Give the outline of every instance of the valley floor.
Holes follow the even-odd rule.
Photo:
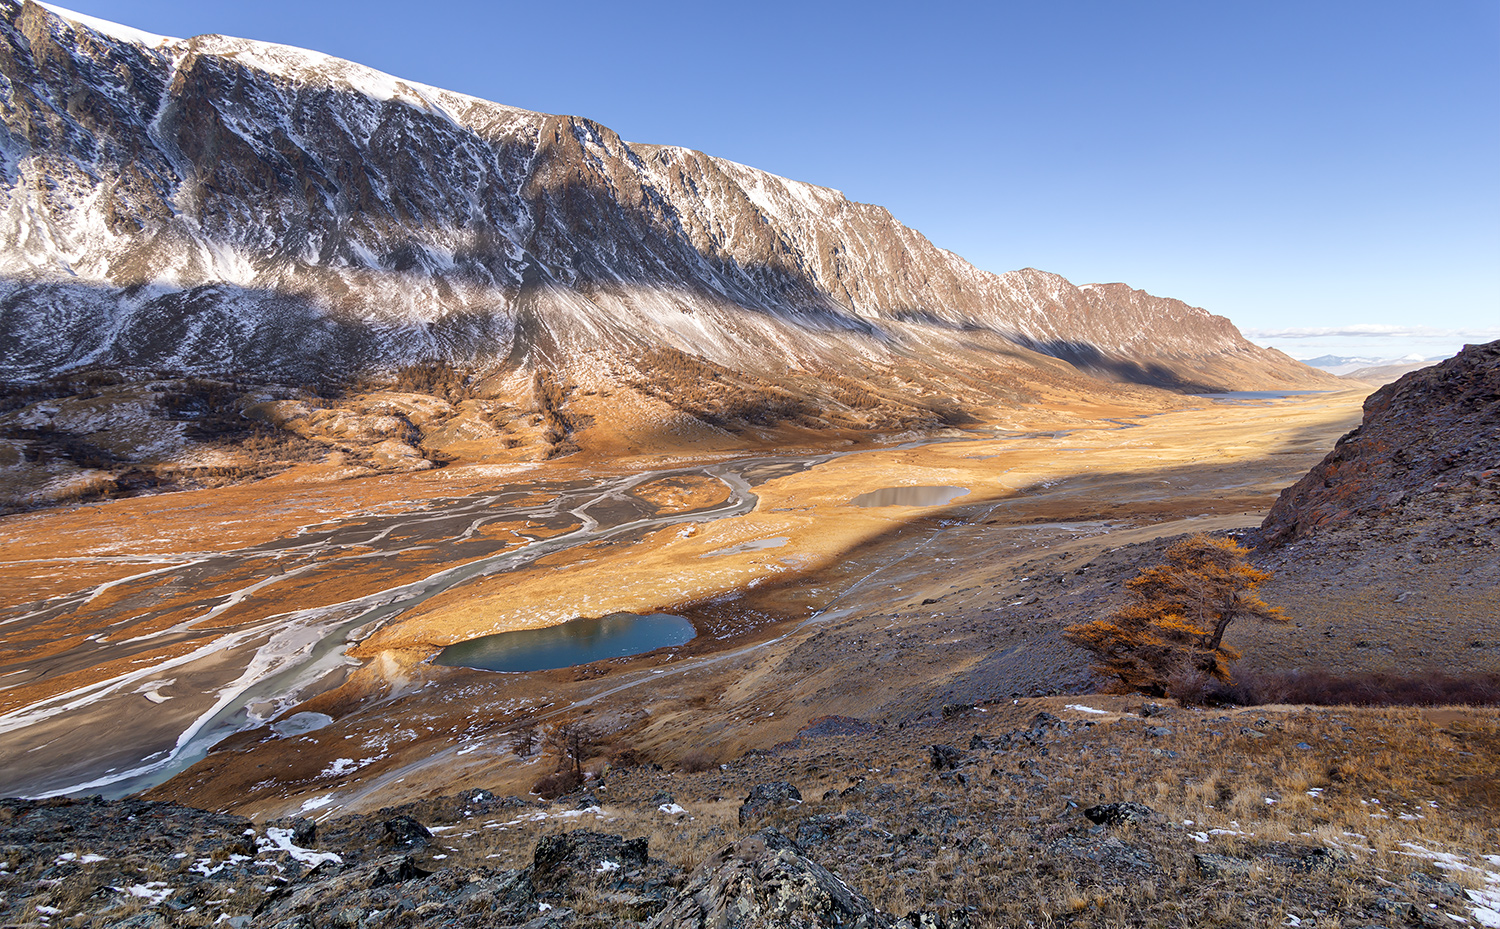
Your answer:
[[[363,481],[300,482],[296,472],[257,484],[9,516],[0,521],[8,596],[0,622],[0,793],[150,789],[144,796],[264,822],[293,815],[315,820],[347,868],[307,873],[270,833],[224,879],[259,881],[270,859],[305,916],[321,926],[335,897],[372,918],[382,904],[363,870],[400,869],[379,828],[397,805],[437,831],[436,841],[398,879],[406,926],[444,912],[464,926],[453,877],[514,888],[540,835],[577,827],[651,837],[655,908],[721,845],[773,824],[886,913],[918,909],[955,919],[1091,925],[1493,925],[1496,798],[1494,711],[1327,710],[1278,707],[1142,716],[1139,699],[1071,696],[1093,688],[1085,657],[1060,639],[1062,627],[1113,609],[1124,582],[1177,535],[1198,530],[1250,530],[1275,498],[1359,420],[1358,392],[1196,406],[1147,416],[1099,407],[901,446],[791,449],[655,461],[626,473],[589,461],[462,467]],[[1296,622],[1230,630],[1249,668],[1493,672],[1500,666],[1496,565],[1484,540],[1495,491],[1479,487],[1414,495],[1393,532],[1354,525],[1277,557],[1269,594]],[[439,647],[468,637],[615,611],[677,613],[699,632],[688,645],[557,671],[505,674],[433,665]],[[525,883],[515,923],[549,905],[588,926],[627,918],[607,901],[641,897],[641,887],[542,890]],[[98,877],[70,844],[59,884],[39,884],[33,853],[11,857],[0,877],[11,903],[104,912],[65,900],[72,876]],[[114,808],[11,802],[0,830],[53,830],[52,817],[112,817]],[[858,494],[891,487],[954,487],[969,491],[942,506],[851,506]],[[806,801],[739,822],[734,811],[757,782],[792,780]],[[1113,800],[1143,803],[1154,812],[1144,821],[1091,826],[1078,809]],[[550,806],[532,791],[572,789],[557,773],[568,735],[588,783]],[[135,862],[144,888],[182,883],[170,863]],[[280,897],[221,908],[223,914],[282,913]],[[506,800],[485,817],[449,796]],[[953,744],[956,753],[934,769],[931,744]],[[179,907],[170,924],[198,925]]]
[[[4,517],[0,524],[10,596],[0,633],[0,793],[139,789],[181,769],[218,741],[218,750],[157,793],[208,807],[274,816],[322,799],[328,809],[363,809],[457,785],[529,787],[535,771],[506,761],[514,730],[589,713],[596,728],[632,732],[644,750],[669,758],[695,751],[725,759],[788,737],[810,718],[832,713],[888,722],[938,710],[943,704],[1084,688],[1086,663],[1057,637],[1061,626],[1108,607],[1135,560],[1127,546],[1195,530],[1253,526],[1271,500],[1357,420],[1360,396],[1353,391],[1250,403],[1207,402],[1150,416],[1098,405],[1024,413],[987,430],[902,446],[660,459],[625,473],[586,459],[510,466],[477,465],[360,481],[306,482],[295,472],[260,483]],[[570,670],[513,675],[440,667],[427,661],[442,646],[468,637],[620,610],[685,614],[700,633],[688,646]],[[912,485],[966,488],[949,506],[849,506],[861,492]],[[315,732],[257,725],[294,709],[333,721]]]

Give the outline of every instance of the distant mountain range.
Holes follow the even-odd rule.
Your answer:
[[[1348,376],[1354,379],[1360,379],[1360,373],[1370,376],[1397,371],[1401,373],[1421,368],[1443,360],[1446,356],[1439,355],[1428,358],[1410,354],[1397,358],[1381,358],[1357,356],[1342,356],[1326,354],[1312,359],[1301,359],[1304,364],[1338,376]]]
[[[590,119],[533,113],[400,79],[315,52],[220,36],[172,40],[27,2],[0,0],[0,79],[5,85],[0,149],[0,378],[32,380],[91,366],[256,377],[304,384],[431,360],[493,374],[552,371],[575,383],[641,378],[640,358],[674,352],[732,371],[791,379],[881,375],[893,391],[908,368],[945,378],[1025,381],[1033,369],[1061,376],[1043,355],[1108,378],[1182,389],[1316,386],[1325,375],[1246,340],[1226,318],[1119,284],[1080,285],[1034,269],[992,275],[939,248],[877,206],[688,149],[629,143]]]

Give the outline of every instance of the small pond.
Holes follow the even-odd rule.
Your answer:
[[[902,506],[941,506],[969,493],[968,488],[956,486],[906,486],[904,487],[890,487],[864,493],[849,501],[849,505],[864,507]]]
[[[433,660],[436,664],[493,671],[520,672],[563,668],[605,659],[635,655],[663,647],[684,644],[695,637],[695,628],[684,618],[668,614],[647,614],[616,613],[597,618],[579,618],[551,627],[499,633],[456,643],[443,649]]]

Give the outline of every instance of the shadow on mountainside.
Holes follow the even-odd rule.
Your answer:
[[[104,286],[21,277],[0,288],[0,344],[28,347],[0,357],[0,377],[33,379],[83,364],[172,369],[216,377],[246,371],[295,383],[339,379],[428,357],[487,369],[499,364],[562,367],[590,349],[609,348],[628,356],[664,346],[752,369],[791,355],[843,364],[886,351],[896,319],[934,338],[991,326],[984,315],[1012,311],[989,278],[953,264],[923,239],[904,236],[884,210],[838,200],[839,214],[806,231],[749,196],[734,167],[682,150],[630,145],[598,123],[465,100],[461,123],[430,104],[368,96],[347,78],[288,80],[225,54],[220,37],[194,38],[181,62],[112,38],[79,44],[73,28],[36,5],[10,5],[1,70],[15,92],[7,124],[14,137],[85,188],[109,187],[93,210],[112,239]],[[1170,372],[1171,361],[1119,361],[1097,346],[1077,341],[1053,344],[1108,376],[1155,386],[1210,386]],[[27,191],[46,234],[27,239],[70,242],[82,234],[47,219],[64,205]],[[21,249],[19,264],[46,277],[56,262]],[[180,281],[163,294],[157,281]]]

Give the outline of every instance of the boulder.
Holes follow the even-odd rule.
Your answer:
[[[1132,802],[1117,802],[1092,806],[1083,810],[1083,815],[1092,822],[1101,825],[1117,825],[1123,823],[1145,823],[1157,818],[1156,812],[1147,806]]]
[[[933,769],[939,771],[956,768],[962,761],[963,753],[954,746],[943,744],[930,745],[930,762]]]
[[[413,848],[424,847],[430,843],[432,835],[428,829],[410,816],[401,815],[385,820],[382,824],[385,834],[385,843],[402,848]]]
[[[1224,855],[1208,853],[1194,853],[1194,862],[1201,876],[1212,879],[1229,879],[1249,876],[1252,866],[1252,861]]]
[[[868,899],[852,890],[827,869],[805,857],[795,843],[773,829],[766,829],[722,848],[703,862],[690,876],[678,898],[649,921],[646,929],[707,929],[712,926],[739,929],[765,929],[841,927],[845,929],[872,929],[892,924],[878,913]]]
[[[543,837],[534,849],[532,875],[535,886],[542,891],[560,891],[570,897],[581,886],[602,882],[613,883],[626,873],[638,870],[648,864],[648,839],[644,837],[629,839],[616,835],[583,830]]]
[[[803,798],[798,789],[788,782],[780,781],[755,785],[738,811],[738,822],[743,826],[767,815],[777,809],[788,806],[793,803],[801,803]]]
[[[430,876],[432,872],[427,871],[417,866],[409,856],[401,859],[399,863],[390,870],[383,866],[379,867],[370,884],[372,889],[397,883],[403,883],[410,880],[417,880]]]
[[[1125,843],[1114,837],[1080,836],[1065,836],[1048,846],[1048,852],[1055,856],[1066,855],[1095,862],[1104,868],[1129,870],[1155,871],[1156,867],[1148,849]]]

